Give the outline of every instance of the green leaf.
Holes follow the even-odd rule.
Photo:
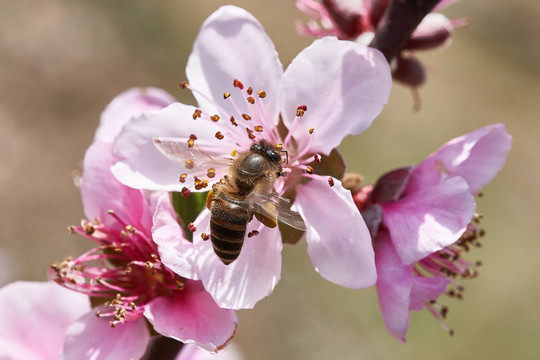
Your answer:
[[[181,225],[183,228],[185,235],[188,240],[192,241],[192,233],[187,226],[194,221],[206,205],[206,201],[208,192],[192,192],[186,198],[179,192],[172,192],[172,199],[174,208],[181,220]]]

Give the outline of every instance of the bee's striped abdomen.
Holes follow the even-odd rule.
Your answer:
[[[215,253],[226,266],[238,258],[243,244],[247,225],[249,218],[249,212],[244,208],[227,202],[227,207],[219,206],[221,204],[214,204],[211,209],[212,213],[210,224],[211,235],[211,239]],[[215,199],[216,202],[227,201],[222,199]]]

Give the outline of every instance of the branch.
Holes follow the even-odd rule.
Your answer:
[[[435,6],[441,0],[391,0],[391,1],[376,29],[374,38],[370,45],[372,47],[380,50],[389,62],[396,56],[410,38],[411,34],[422,20]]]

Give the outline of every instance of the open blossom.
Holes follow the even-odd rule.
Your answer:
[[[307,22],[298,24],[298,31],[304,34],[319,37],[334,35],[341,39],[356,41],[367,44],[372,40],[375,32],[391,0],[324,0],[320,1],[312,0],[296,0],[297,8],[313,19]],[[423,51],[441,48],[450,43],[455,27],[465,24],[463,20],[450,20],[440,13],[431,13],[425,17],[412,34],[410,39],[403,47],[394,61],[392,74],[394,79],[414,88],[418,87],[425,82],[427,69],[414,55],[414,51]],[[434,12],[453,3],[458,0],[441,0],[434,9]]]
[[[133,89],[118,96],[105,111],[94,142],[87,151],[84,161],[81,191],[84,210],[88,220],[83,220],[80,226],[70,227],[70,231],[96,242],[96,247],[79,256],[52,265],[52,279],[64,287],[87,295],[91,298],[95,308],[75,321],[66,331],[63,355],[66,359],[80,359],[91,353],[100,358],[107,358],[113,354],[117,358],[138,358],[145,352],[150,336],[149,322],[157,333],[187,343],[193,343],[210,351],[217,351],[227,345],[236,330],[237,319],[233,311],[220,308],[205,290],[200,282],[186,278],[190,275],[187,271],[181,276],[175,273],[162,263],[158,245],[167,239],[167,232],[161,231],[154,239],[152,230],[156,227],[171,229],[171,218],[176,226],[174,233],[175,239],[181,239],[187,245],[191,244],[184,239],[168,194],[164,192],[147,192],[129,188],[117,181],[110,172],[110,167],[113,163],[112,144],[115,129],[119,129],[117,122],[125,123],[132,115],[167,105],[172,99],[168,94],[156,89]]]
[[[461,298],[462,286],[456,281],[456,277],[469,278],[476,276],[475,264],[463,259],[462,255],[472,247],[479,246],[479,238],[484,234],[477,224],[479,216],[475,212],[475,201],[473,196],[496,175],[503,165],[511,145],[511,138],[507,133],[503,124],[494,124],[479,129],[450,141],[416,167],[401,168],[383,175],[374,186],[364,186],[353,196],[372,232],[378,278],[377,285],[380,307],[385,325],[393,336],[404,342],[409,323],[411,311],[420,311],[425,307],[429,309],[447,330],[443,320],[448,309],[435,302],[443,293],[452,297]]]
[[[376,279],[371,242],[366,226],[356,209],[351,196],[338,179],[315,173],[319,165],[323,165],[331,151],[349,134],[358,134],[365,130],[382,109],[388,98],[391,87],[390,71],[385,59],[378,51],[364,46],[331,38],[317,40],[298,55],[284,72],[273,45],[260,24],[252,15],[237,7],[225,6],[214,13],[203,24],[189,59],[186,72],[189,81],[181,84],[182,88],[191,89],[198,103],[198,107],[175,103],[160,111],[149,112],[133,119],[124,127],[115,141],[114,154],[118,160],[112,168],[113,174],[123,183],[134,188],[173,191],[207,191],[224,176],[235,155],[248,151],[252,145],[264,140],[285,150],[283,169],[287,174],[279,177],[275,183],[276,193],[294,198],[294,206],[305,222],[309,255],[317,271],[326,279],[348,288],[363,288],[373,285]],[[198,276],[220,306],[230,308],[252,308],[257,301],[271,293],[280,277],[282,241],[278,228],[269,228],[254,220],[248,224],[246,237],[239,258],[226,267],[214,253],[208,237],[210,214],[206,208],[193,225],[194,261],[198,269]],[[217,161],[215,165],[208,165],[209,158]]]

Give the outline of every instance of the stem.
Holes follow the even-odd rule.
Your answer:
[[[440,0],[391,0],[391,1],[380,21],[375,32],[375,36],[370,45],[372,47],[380,50],[389,62],[396,56],[410,38],[411,34],[422,20],[434,7]]]

